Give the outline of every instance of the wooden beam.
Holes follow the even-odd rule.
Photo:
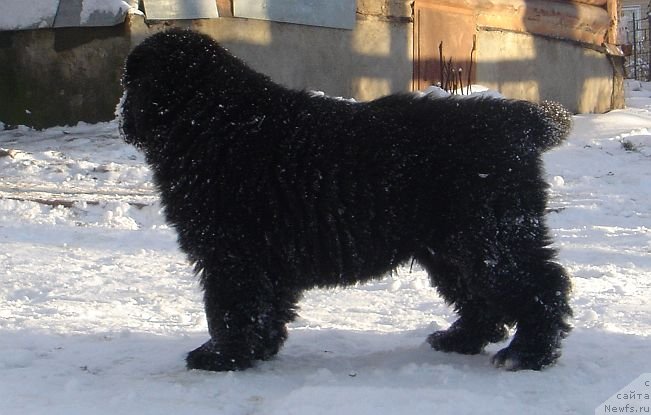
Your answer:
[[[588,4],[593,5],[604,7],[606,7],[607,1],[609,0],[573,0],[573,2],[578,3]]]
[[[620,7],[621,7],[619,0],[607,0],[607,9],[610,21],[609,26],[607,33],[607,37],[606,42],[609,44],[615,45],[619,44],[618,35]]]
[[[417,0],[415,4],[425,7],[440,10],[443,14],[447,11],[459,13],[464,10],[476,16],[478,27],[493,29],[509,30],[524,33],[529,33],[569,40],[600,46],[606,42],[606,35],[610,26],[611,18],[605,7],[608,1],[616,4],[617,0],[591,0],[569,1],[529,0]]]

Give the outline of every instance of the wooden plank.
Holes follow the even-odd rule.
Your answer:
[[[606,7],[606,5],[609,0],[574,0],[573,2],[586,4],[598,6],[602,7]],[[567,1],[570,3],[573,1]]]
[[[509,10],[508,6],[501,9],[506,12],[498,16],[487,13],[480,17],[479,24],[488,27],[499,27],[512,30],[526,32],[582,42],[601,46],[605,41],[609,20],[608,14],[604,8],[573,2],[562,3],[558,2],[541,0],[526,0],[524,7]]]
[[[607,5],[607,9],[610,20],[610,22],[607,34],[607,38],[606,42],[609,44],[615,45],[619,44],[618,38],[619,22],[619,14],[621,6],[619,0],[608,0]]]
[[[216,18],[219,16],[215,0],[143,0],[144,10],[145,16],[147,20],[179,20],[209,18]]]
[[[482,9],[490,9],[494,7],[501,7],[505,4],[510,4],[514,7],[520,7],[527,4],[529,0],[457,0],[417,0],[417,2],[422,4],[429,3],[433,5],[447,5],[461,8]],[[605,9],[608,2],[612,0],[542,0],[546,3],[559,3],[571,6],[581,4],[597,6]]]
[[[438,9],[443,12],[463,9],[471,11],[477,18],[478,27],[494,29],[510,30],[518,32],[535,34],[571,40],[601,46],[606,40],[606,33],[609,27],[610,19],[607,10],[599,4],[606,0],[559,1],[539,0],[416,0],[416,7],[429,7]]]

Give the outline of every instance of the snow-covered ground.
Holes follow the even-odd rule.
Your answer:
[[[545,155],[548,181],[552,184],[549,219],[563,263],[574,276],[575,329],[564,343],[564,354],[557,366],[541,372],[507,372],[491,367],[488,356],[504,345],[492,345],[483,356],[462,356],[435,352],[423,343],[427,334],[452,322],[455,316],[430,287],[421,269],[406,267],[378,282],[346,289],[309,291],[301,305],[300,318],[291,325],[290,338],[277,358],[244,372],[220,373],[185,370],[184,354],[207,339],[206,326],[197,282],[175,242],[174,232],[164,224],[148,170],[141,155],[119,140],[116,122],[35,131],[24,128],[0,131],[0,415],[64,414],[253,414],[264,415],[375,414],[592,414],[597,406],[638,376],[651,370],[651,85],[629,83],[629,108],[602,115],[577,115],[570,141]]]

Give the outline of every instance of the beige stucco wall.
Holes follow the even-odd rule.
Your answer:
[[[146,24],[142,15],[130,15],[124,25],[111,28],[53,29],[6,32],[0,32],[0,121],[9,124],[24,124],[41,128],[56,125],[74,124],[80,121],[93,122],[111,120],[121,93],[119,80],[123,62],[130,49],[147,36],[171,26],[188,27],[211,35],[237,56],[278,82],[291,88],[319,90],[331,95],[367,100],[391,93],[410,90],[412,73],[411,50],[412,23],[374,17],[358,19],[354,30],[334,29],[239,18],[227,18]]]
[[[409,90],[411,83],[412,66],[411,57],[411,24],[372,19],[358,20],[354,30],[335,29],[240,18],[222,18],[213,20],[202,20],[174,23],[175,26],[187,27],[209,34],[234,54],[258,70],[268,75],[275,81],[291,88],[317,90],[323,91],[330,95],[367,100],[391,93]],[[147,27],[140,16],[133,16],[129,23],[134,43],[164,27],[160,25]]]
[[[477,83],[498,90],[507,97],[538,101],[548,99],[559,101],[575,113],[601,113],[623,105],[623,95],[621,74],[617,75],[613,60],[618,58],[610,57],[602,51],[576,43],[560,41],[542,37],[503,31],[479,31],[478,35],[477,64]]]

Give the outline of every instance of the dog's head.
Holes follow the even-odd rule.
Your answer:
[[[210,84],[214,86],[219,62],[228,61],[230,55],[208,36],[187,30],[173,29],[150,36],[134,48],[127,58],[122,80],[124,95],[118,110],[121,131],[126,142],[132,144],[148,152],[157,152],[166,136],[165,132],[178,125],[179,119],[186,116],[191,102],[201,95],[202,85],[206,83],[207,76],[211,78]]]

